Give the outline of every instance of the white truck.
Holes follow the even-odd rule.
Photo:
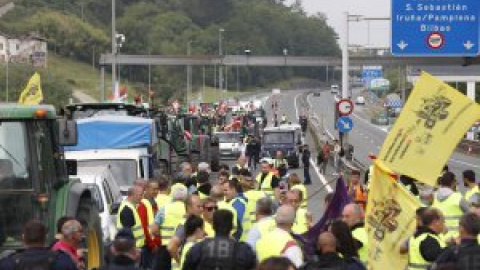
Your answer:
[[[78,144],[73,147],[67,147],[65,154],[67,160],[76,160],[78,168],[89,167],[108,166],[120,188],[121,192],[125,196],[128,189],[136,179],[141,178],[146,180],[155,176],[160,168],[156,154],[156,145],[158,141],[154,124],[154,120],[128,116],[101,116],[77,120],[78,136]]]

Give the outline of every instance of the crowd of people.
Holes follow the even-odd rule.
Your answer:
[[[325,269],[365,269],[368,264],[368,237],[364,222],[365,216],[364,212],[368,190],[361,182],[359,172],[353,172],[348,180],[348,194],[352,201],[344,207],[339,218],[330,221],[318,237],[312,252],[308,250],[308,244],[302,236],[313,226],[312,216],[307,209],[307,194],[305,185],[297,174],[291,173],[286,179],[280,178],[273,162],[261,161],[258,175],[253,175],[243,155],[231,169],[223,163],[217,177],[213,179],[208,164],[202,162],[194,169],[191,163],[183,163],[179,174],[172,178],[164,176],[148,181],[137,179],[128,191],[128,196],[119,207],[117,218],[118,233],[106,253],[104,269],[262,269],[266,270]],[[463,172],[463,181],[467,189],[464,195],[456,191],[457,182],[453,173],[445,171],[439,179],[439,188],[434,192],[427,192],[407,179],[400,180],[408,188],[418,191],[417,195],[424,205],[417,210],[417,231],[409,238],[404,240],[398,255],[407,255],[409,259],[409,269],[478,269],[478,256],[480,249],[477,239],[480,229],[480,195],[474,171],[468,170]],[[26,224],[23,231],[24,251],[6,255],[0,262],[0,269],[55,269],[70,270],[85,269],[84,251],[81,247],[83,232],[82,224],[73,217],[63,217],[57,222],[58,233],[53,243],[46,243],[47,227],[35,219]],[[330,193],[325,199],[326,209],[333,197]]]

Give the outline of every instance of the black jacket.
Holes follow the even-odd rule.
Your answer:
[[[420,253],[425,260],[429,262],[433,262],[441,255],[444,250],[445,249],[441,247],[439,242],[434,238],[430,236],[428,236],[421,242],[420,247]],[[437,234],[427,227],[420,226],[417,230],[414,235],[415,238],[425,233],[435,234]]]
[[[310,160],[311,152],[307,149],[306,149],[302,151],[302,162],[304,166],[305,167],[309,167],[310,165]]]
[[[135,261],[128,257],[126,256],[120,255],[114,257],[111,263],[99,269],[102,270],[139,270],[141,269],[135,266]]]
[[[340,270],[346,270],[347,268],[347,264],[344,259],[340,257],[337,253],[327,253],[319,255],[318,260],[314,262],[309,262],[304,265],[301,269],[302,270],[314,270],[319,269]]]
[[[23,258],[30,259],[28,258],[38,259],[47,255],[45,254],[56,253],[51,251],[47,248],[29,248],[23,251],[15,253],[1,260],[0,261],[0,270],[12,270],[16,269],[16,265],[15,261],[19,258]],[[51,266],[50,270],[78,270],[76,265],[69,255],[61,251],[56,251],[57,254],[53,262],[50,266]]]
[[[431,270],[435,270],[444,267],[448,266],[455,267],[450,269],[472,270],[476,270],[480,268],[478,257],[480,253],[480,246],[478,243],[477,239],[462,239],[460,245],[447,248],[445,250],[437,259],[433,265],[432,264]]]

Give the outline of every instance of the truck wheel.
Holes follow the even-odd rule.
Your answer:
[[[98,210],[96,206],[90,198],[82,198],[79,204],[77,211],[77,218],[83,226],[85,236],[85,240],[83,244],[87,251],[85,260],[86,264],[86,269],[91,269],[98,268],[101,266],[103,259],[103,251],[102,234],[100,218]]]

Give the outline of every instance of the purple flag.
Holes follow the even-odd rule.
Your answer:
[[[323,232],[327,230],[327,226],[330,221],[338,218],[341,216],[344,206],[348,204],[351,201],[348,195],[346,186],[342,177],[340,177],[337,182],[334,194],[330,203],[327,207],[321,219],[311,228],[305,233],[300,237],[304,243],[304,249],[307,255],[313,255],[315,252],[316,242],[319,235]]]

